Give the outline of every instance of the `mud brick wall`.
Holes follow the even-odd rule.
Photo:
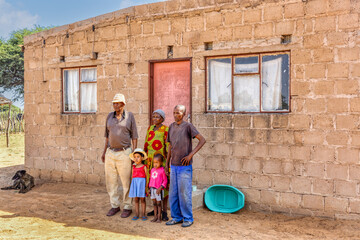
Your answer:
[[[143,145],[148,122],[149,101],[148,80],[149,60],[166,59],[168,45],[173,46],[173,58],[192,57],[192,69],[193,123],[207,139],[207,143],[195,158],[194,169],[194,183],[200,186],[209,186],[213,184],[229,184],[240,188],[245,194],[248,208],[297,215],[312,215],[339,218],[360,218],[360,167],[359,160],[360,138],[360,100],[359,91],[360,69],[360,34],[359,23],[360,1],[354,0],[266,0],[178,0],[133,7],[56,28],[26,37],[25,42],[25,111],[26,133],[26,166],[38,179],[95,184],[104,184],[104,166],[100,159],[104,145],[104,123],[107,113],[112,110],[111,101],[115,93],[122,92],[127,97],[127,109],[134,112],[140,135],[139,147]],[[274,51],[290,50],[291,54],[291,112],[286,114],[223,114],[205,113],[205,56]],[[80,67],[97,66],[97,94],[98,108],[96,114],[61,114],[62,91],[61,70],[68,67]],[[292,42],[285,45],[280,43],[282,35],[292,35]],[[213,42],[213,50],[204,51],[204,42]],[[97,61],[89,59],[94,44],[94,52],[99,52]],[[60,62],[60,56],[65,56],[65,62]]]

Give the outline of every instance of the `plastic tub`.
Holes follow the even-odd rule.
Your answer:
[[[243,193],[235,187],[227,185],[213,185],[207,189],[206,193],[204,198],[205,204],[211,211],[225,213],[232,213],[238,211],[244,207],[245,197]]]

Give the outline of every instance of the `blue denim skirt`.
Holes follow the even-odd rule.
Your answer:
[[[129,197],[133,198],[136,197],[142,197],[140,198],[146,197],[145,189],[146,183],[146,178],[133,178],[131,184],[129,192]]]

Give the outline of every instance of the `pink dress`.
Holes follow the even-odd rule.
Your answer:
[[[160,167],[158,168],[152,168],[150,172],[150,176],[149,187],[150,189],[152,187],[157,189],[161,186],[163,186],[165,189],[167,185],[167,177],[165,173],[164,167]]]

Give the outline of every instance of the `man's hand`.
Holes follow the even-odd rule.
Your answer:
[[[192,156],[188,155],[183,158],[181,160],[183,166],[188,166],[190,163]]]
[[[102,156],[101,157],[102,162],[104,163],[105,161],[105,155],[107,151],[109,140],[110,139],[106,138],[105,143],[105,144]]]
[[[156,190],[156,194],[160,194],[162,189],[162,186],[161,186]]]

